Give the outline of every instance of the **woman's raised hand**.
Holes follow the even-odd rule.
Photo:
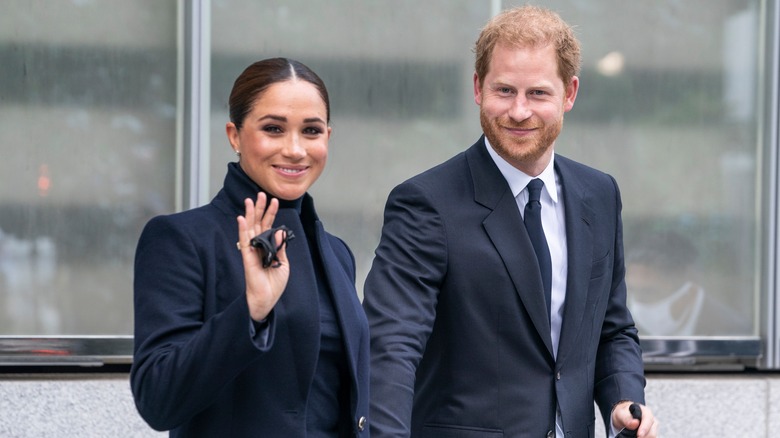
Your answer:
[[[263,268],[260,251],[252,246],[250,242],[254,237],[272,228],[279,206],[278,199],[272,198],[269,204],[265,193],[259,192],[255,203],[250,199],[245,199],[245,215],[237,217],[238,225],[238,246],[242,254],[245,275],[246,289],[246,295],[251,318],[256,321],[260,321],[266,318],[281,296],[286,286],[289,276],[290,268],[286,253],[286,244],[282,245],[277,252],[278,262],[271,266]],[[283,242],[285,237],[285,231],[279,229],[274,236],[276,242]]]

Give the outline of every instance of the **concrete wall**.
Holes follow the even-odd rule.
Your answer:
[[[168,435],[151,430],[136,413],[130,392],[127,375],[121,374],[103,375],[0,375],[0,438],[21,438],[46,436],[62,438],[69,437],[87,438],[92,437],[159,437]],[[776,437],[780,426],[780,374],[670,375],[648,376],[647,400],[661,421],[661,436],[665,438],[714,437]],[[599,427],[596,436],[604,436],[603,428]]]

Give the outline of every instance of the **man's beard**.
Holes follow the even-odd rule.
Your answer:
[[[532,164],[541,158],[552,146],[562,129],[563,118],[551,125],[545,125],[532,119],[528,119],[521,123],[517,123],[506,118],[497,119],[491,118],[480,108],[480,120],[483,131],[497,154],[519,169],[522,164]],[[531,138],[517,138],[505,132],[503,128],[538,128]]]

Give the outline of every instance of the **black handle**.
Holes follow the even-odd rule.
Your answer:
[[[639,420],[641,425],[642,413],[641,408],[638,404],[633,403],[629,406],[629,410],[633,418]],[[637,431],[638,427],[634,430],[626,429],[624,428],[621,432],[617,434],[616,438],[632,438],[637,436]]]

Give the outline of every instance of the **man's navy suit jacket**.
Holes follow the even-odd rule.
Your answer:
[[[480,139],[474,146],[446,162],[395,187],[388,198],[380,243],[364,289],[364,306],[370,323],[372,368],[370,425],[374,437],[401,436],[426,437],[544,437],[553,428],[557,402],[567,437],[592,437],[595,425],[594,399],[607,422],[612,406],[623,399],[643,402],[645,381],[636,329],[626,306],[620,196],[616,182],[610,176],[556,154],[555,169],[563,187],[568,267],[567,287],[557,361],[553,355],[549,323],[538,264],[512,192]]]

